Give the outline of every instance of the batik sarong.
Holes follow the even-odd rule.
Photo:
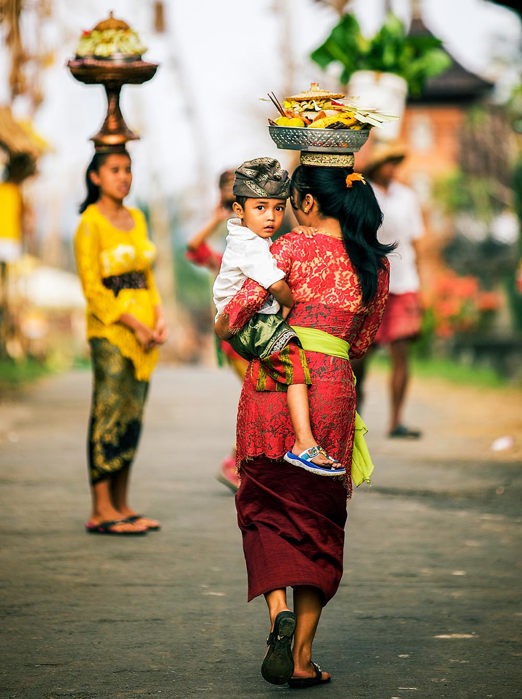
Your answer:
[[[257,391],[286,391],[288,386],[294,384],[303,384],[310,385],[311,381],[305,354],[301,347],[297,334],[279,314],[262,314],[258,313],[235,334],[230,338],[229,343],[238,354],[249,361],[259,358],[261,362],[259,374],[257,378]]]
[[[131,360],[123,356],[118,348],[102,337],[89,339],[93,370],[93,389],[88,439],[88,460],[90,480],[92,484],[108,479],[122,469],[130,466],[134,458],[141,433],[143,414],[149,383],[135,379],[134,365]]]

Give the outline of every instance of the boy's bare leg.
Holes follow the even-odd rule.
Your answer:
[[[292,453],[298,455],[314,446],[318,446],[311,429],[308,396],[308,388],[306,384],[290,384],[287,390],[287,402],[291,420],[295,436],[295,441],[292,449]],[[332,467],[332,461],[321,453],[310,460],[317,465]]]

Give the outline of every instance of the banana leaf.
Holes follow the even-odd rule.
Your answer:
[[[346,84],[354,71],[365,70],[394,73],[406,79],[410,93],[416,95],[421,93],[427,79],[443,72],[451,65],[451,59],[442,48],[442,41],[434,36],[413,36],[406,33],[404,25],[400,19],[392,13],[388,13],[385,22],[377,33],[371,39],[364,36],[357,20],[353,14],[347,13],[341,19],[324,42],[311,53],[310,58],[324,70],[332,63],[338,63],[342,66],[341,83]]]

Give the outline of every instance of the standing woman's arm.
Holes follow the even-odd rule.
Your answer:
[[[120,317],[128,310],[127,305],[122,299],[118,299],[111,290],[105,287],[102,282],[103,276],[100,261],[100,251],[99,232],[95,224],[82,218],[76,232],[74,243],[77,271],[81,282],[84,295],[88,305],[88,310],[105,325],[111,325],[119,321]]]

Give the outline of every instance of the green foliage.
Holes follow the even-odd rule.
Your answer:
[[[458,385],[488,388],[507,388],[510,384],[509,380],[501,376],[491,368],[465,364],[454,359],[443,357],[430,357],[419,355],[413,355],[411,361],[412,375],[420,377],[441,379]],[[388,356],[384,354],[377,354],[376,359],[376,364],[389,370],[390,364]]]
[[[433,191],[433,198],[441,207],[446,214],[454,215],[461,212],[472,213],[479,220],[489,222],[499,209],[497,192],[499,183],[492,177],[487,177],[465,173],[461,169],[457,169],[439,178],[434,182]]]
[[[0,390],[4,390],[10,388],[17,388],[32,382],[46,375],[50,374],[53,370],[46,361],[41,361],[31,358],[18,361],[10,359],[4,359],[0,360]]]
[[[522,223],[522,156],[519,157],[515,164],[513,172],[513,183],[514,205],[515,210],[520,222]]]
[[[405,78],[411,95],[420,95],[426,80],[446,70],[451,65],[451,60],[441,47],[443,42],[432,36],[411,36],[406,34],[404,25],[399,18],[392,13],[388,13],[384,24],[372,38],[367,38],[362,34],[359,23],[353,14],[348,13],[343,16],[324,43],[311,53],[311,58],[324,70],[332,63],[340,63],[343,69],[340,80],[342,84],[347,84],[353,72],[360,70],[368,70],[393,73]]]

